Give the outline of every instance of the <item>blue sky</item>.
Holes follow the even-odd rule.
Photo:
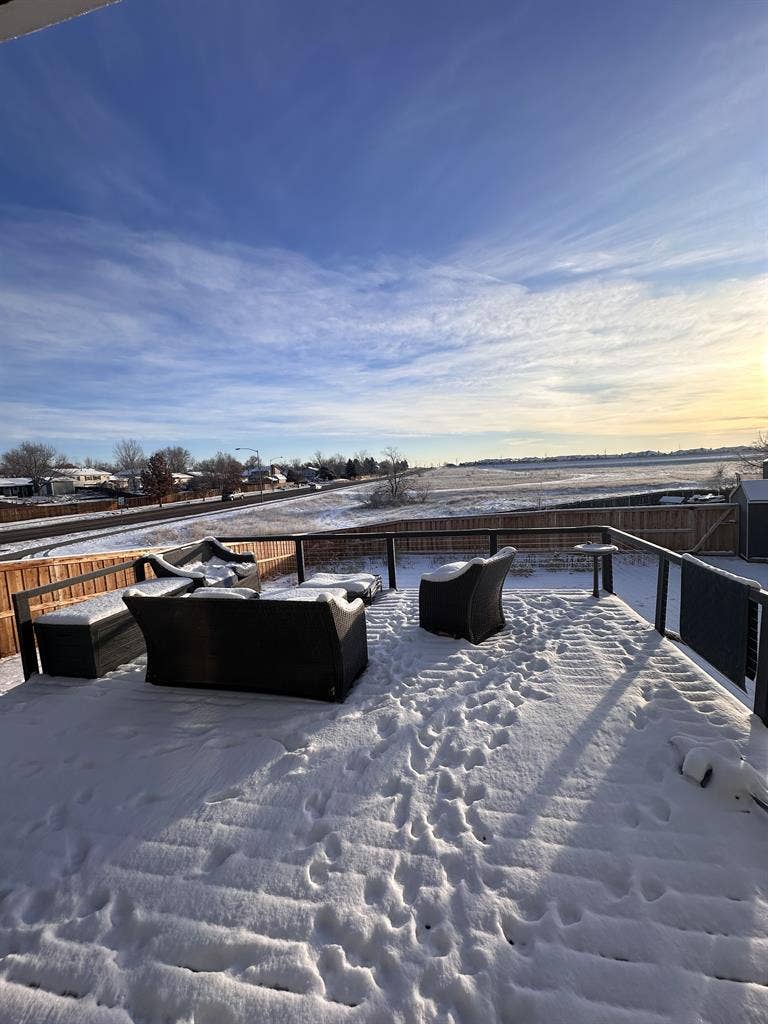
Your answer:
[[[376,3],[246,3],[241,0],[124,0],[96,13],[0,46],[0,371],[0,449],[30,436],[55,443],[72,457],[107,456],[118,437],[137,436],[147,448],[183,442],[198,455],[249,444],[272,457],[398,445],[414,461],[745,443],[767,425],[765,219],[768,5],[749,2]]]

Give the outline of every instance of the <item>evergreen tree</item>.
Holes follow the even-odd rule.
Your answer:
[[[173,489],[173,481],[172,474],[165,456],[162,451],[158,451],[149,457],[145,467],[141,471],[141,482],[144,493],[158,501],[162,508],[162,499]]]

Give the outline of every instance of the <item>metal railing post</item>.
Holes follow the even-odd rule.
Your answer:
[[[141,582],[146,580],[146,559],[142,557],[138,559],[134,562],[134,577],[136,582]]]
[[[295,538],[295,556],[296,562],[297,580],[299,584],[305,582],[304,541],[300,538]]]
[[[387,561],[389,588],[397,590],[396,566],[395,539],[393,535],[389,534],[386,537]]]
[[[763,604],[761,609],[758,650],[757,655],[757,668],[755,682],[754,713],[760,718],[764,725],[768,726],[768,604]]]
[[[602,582],[603,588],[607,593],[614,594],[613,571],[613,556],[610,552],[602,557]],[[611,532],[603,529],[601,539],[603,544],[612,544]]]
[[[489,536],[489,555],[492,557],[498,553],[498,531],[490,531]]]
[[[666,620],[668,589],[669,567],[669,563],[665,555],[661,554],[659,557],[656,595],[655,628],[662,636],[666,636]]]

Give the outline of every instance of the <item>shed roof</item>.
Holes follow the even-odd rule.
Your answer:
[[[749,502],[768,502],[768,479],[758,479],[754,480],[741,480],[740,486]]]

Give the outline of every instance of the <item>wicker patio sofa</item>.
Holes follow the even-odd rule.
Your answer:
[[[147,652],[146,681],[159,685],[252,691],[342,702],[368,663],[365,611],[361,599],[349,603],[324,594],[309,600],[216,600],[213,596],[199,599],[176,597],[150,599],[128,590],[122,598],[144,634]]]
[[[516,553],[514,548],[506,547],[490,558],[475,558],[468,562],[450,563],[422,576],[419,591],[419,622],[421,627],[430,632],[468,640],[475,645],[503,629],[505,623],[501,602],[502,586]]]
[[[136,658],[144,652],[144,643],[141,631],[122,600],[122,590],[108,592],[42,615],[35,620],[34,626],[43,672],[49,675],[85,678],[97,678]],[[179,595],[190,590],[193,585],[189,579],[168,580],[147,580],[133,585],[134,589],[145,595],[144,600],[157,600],[157,595]]]
[[[230,585],[243,586],[258,592],[261,587],[260,575],[255,554],[248,552],[241,554],[231,550],[212,537],[207,537],[199,542],[169,550],[160,555],[147,555],[145,561],[152,569],[157,578],[177,577],[193,579],[195,586]]]

